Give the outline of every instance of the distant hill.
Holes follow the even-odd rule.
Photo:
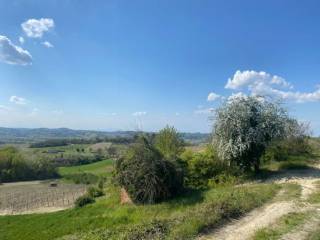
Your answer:
[[[74,138],[89,139],[93,138],[116,137],[132,137],[138,132],[132,131],[105,131],[83,130],[75,130],[67,128],[57,128],[53,129],[47,128],[33,128],[35,129],[27,128],[6,128],[0,127],[0,142],[13,143],[38,142],[42,140],[55,139]],[[202,142],[207,140],[210,134],[196,133],[182,133],[182,137],[189,142]]]
[[[0,127],[0,142],[13,142],[17,143],[22,142],[32,142],[42,140],[54,139],[75,138],[89,138],[102,137],[100,138],[107,137],[128,137],[132,136],[136,133],[132,131],[120,131],[110,132],[87,130],[76,130],[65,128],[58,128],[54,129],[44,128],[37,128],[33,129],[25,128],[6,128]]]

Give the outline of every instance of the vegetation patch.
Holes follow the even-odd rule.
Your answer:
[[[320,202],[320,181],[319,181],[316,183],[317,185],[318,190],[309,195],[308,199],[308,203],[309,202],[313,204],[319,204]]]
[[[64,175],[64,179],[65,179],[72,182],[76,184],[95,184],[99,181],[99,177],[98,176],[91,173],[77,173],[73,174],[70,174]]]
[[[111,172],[113,168],[114,161],[110,159],[106,159],[108,160],[105,160],[89,164],[82,165],[78,166],[66,167],[60,167],[58,171],[61,176],[67,176],[65,175],[84,173],[89,173],[97,175],[102,175],[111,174]]]
[[[107,191],[107,198],[97,199],[96,203],[80,208],[53,213],[37,215],[15,216],[6,216],[0,217],[0,238],[8,240],[14,239],[35,240],[49,240],[69,235],[70,239],[85,239],[78,236],[90,236],[88,239],[131,239],[127,237],[134,233],[138,236],[146,236],[146,239],[190,239],[196,236],[207,228],[214,227],[222,221],[231,217],[238,217],[242,214],[252,209],[261,205],[272,198],[280,188],[276,185],[270,184],[261,184],[257,185],[238,187],[223,187],[202,192],[197,191],[189,192],[185,195],[160,204],[150,205],[120,205],[119,200],[119,191],[112,188]],[[108,238],[104,238],[104,236],[113,236]]]
[[[258,230],[253,238],[255,240],[274,240],[278,239],[283,235],[289,232],[295,228],[303,223],[310,215],[310,213],[290,213],[280,218],[278,222],[271,227]]]

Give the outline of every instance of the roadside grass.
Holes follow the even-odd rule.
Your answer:
[[[287,184],[282,184],[282,194],[277,194],[279,195],[274,198],[274,201],[284,201],[295,200],[300,198],[302,189],[301,185],[294,183],[285,183]]]
[[[320,202],[320,181],[317,181],[316,183],[317,187],[317,191],[314,192],[310,194],[308,198],[308,202],[312,204],[319,204]]]
[[[274,224],[270,227],[264,228],[261,229],[256,232],[253,238],[253,240],[274,240],[278,239],[285,234],[289,232],[295,228],[303,223],[311,214],[312,213],[298,213],[294,212],[296,213],[290,213],[282,217]]]
[[[308,237],[308,240],[320,240],[320,224],[317,229],[311,233],[310,234]]]
[[[7,240],[21,239],[28,240],[75,239],[185,239],[192,239],[202,232],[209,228],[215,227],[228,219],[238,217],[254,208],[258,207],[274,197],[280,188],[280,185],[270,184],[256,184],[254,185],[235,187],[229,186],[216,188],[201,192],[197,191],[187,192],[182,196],[160,204],[150,205],[121,205],[119,202],[119,189],[114,187],[109,187],[105,197],[98,199],[96,203],[87,206],[82,208],[76,208],[53,213],[15,216],[4,216],[0,217],[0,240]]]

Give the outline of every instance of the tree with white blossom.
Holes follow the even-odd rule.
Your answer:
[[[221,107],[216,110],[213,131],[213,142],[217,150],[219,155],[222,160],[228,161],[229,165],[235,165],[246,171],[253,169],[257,172],[259,169],[260,163],[260,159],[266,148],[273,140],[285,138],[287,131],[287,125],[290,119],[285,109],[278,103],[270,101],[263,97],[247,96],[240,96],[227,100]]]

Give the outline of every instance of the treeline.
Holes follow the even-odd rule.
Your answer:
[[[100,154],[64,154],[62,153],[55,156],[49,156],[47,157],[54,165],[58,167],[63,166],[75,166],[79,165],[88,164],[103,160],[104,159],[104,155]]]
[[[100,138],[98,137],[96,138],[87,139],[83,138],[62,139],[52,139],[46,140],[39,142],[30,144],[30,148],[38,148],[53,147],[66,146],[72,144],[94,144],[104,142],[109,142],[119,144],[128,144],[133,142],[134,141],[134,137],[108,137]]]
[[[58,175],[56,167],[49,161],[44,159],[32,160],[28,160],[24,157],[22,155],[16,148],[12,147],[7,147],[0,150],[0,182],[12,182],[16,181],[37,180],[53,178],[56,178]]]

